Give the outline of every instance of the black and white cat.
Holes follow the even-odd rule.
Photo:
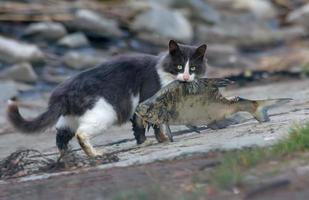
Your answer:
[[[204,76],[206,69],[206,61],[205,54],[207,46],[205,44],[198,47],[177,44],[176,42],[171,40],[169,43],[169,51],[157,56],[141,54],[142,55],[131,55],[119,56],[94,68],[85,71],[67,80],[55,88],[50,97],[47,111],[32,120],[26,120],[21,116],[16,102],[12,101],[9,102],[7,114],[9,120],[16,128],[25,133],[31,134],[37,133],[52,125],[56,124],[57,135],[56,142],[58,148],[62,154],[66,151],[68,143],[75,135],[80,145],[87,155],[91,157],[99,155],[89,142],[88,135],[100,133],[113,125],[120,125],[131,119],[133,123],[133,131],[138,144],[142,143],[146,140],[145,133],[145,129],[140,120],[134,113],[136,107],[138,103],[145,100],[153,95],[163,86],[176,79],[184,81],[191,81],[197,77]],[[154,127],[156,137],[160,143],[166,139],[162,134],[160,127]]]

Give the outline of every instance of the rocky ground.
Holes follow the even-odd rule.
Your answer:
[[[226,0],[222,1],[208,0],[181,1],[177,0],[157,1],[81,1],[50,0],[44,1],[0,1],[0,158],[3,159],[18,149],[37,149],[49,159],[56,160],[55,134],[53,128],[42,134],[30,136],[19,134],[8,124],[5,118],[6,101],[15,95],[21,100],[22,113],[28,117],[35,116],[45,108],[51,89],[68,77],[80,71],[94,66],[118,54],[130,52],[139,52],[156,54],[165,49],[170,38],[186,44],[208,44],[208,77],[227,77],[235,81],[235,85],[221,91],[227,96],[237,95],[254,99],[288,97],[295,99],[286,105],[271,111],[271,122],[259,124],[248,115],[243,114],[235,116],[236,124],[225,129],[213,131],[201,126],[201,133],[190,132],[184,127],[173,127],[176,142],[164,144],[157,144],[151,131],[147,137],[153,144],[148,146],[136,146],[129,124],[114,128],[92,138],[92,142],[113,156],[101,161],[88,162],[75,140],[71,143],[75,158],[80,163],[64,168],[51,170],[25,171],[15,174],[14,178],[6,176],[0,183],[0,199],[53,199],[55,194],[64,199],[78,199],[106,197],[120,199],[115,194],[121,191],[130,191],[139,188],[147,188],[150,194],[163,189],[162,196],[152,195],[153,199],[163,199],[168,191],[177,191],[173,197],[178,197],[186,193],[194,176],[199,176],[199,169],[212,162],[211,152],[257,145],[263,146],[272,144],[288,134],[289,129],[296,124],[302,124],[308,121],[309,91],[307,78],[309,71],[309,2],[305,0]],[[300,188],[299,199],[308,195],[299,183],[307,183],[309,179],[299,179],[300,174],[293,174],[288,166],[283,170],[293,178],[291,190],[281,191],[271,199],[280,199],[280,194],[295,195],[296,188]],[[230,191],[219,195],[227,195],[236,199],[243,198],[244,192]],[[304,163],[293,168],[303,168]]]
[[[214,131],[204,128],[201,133],[189,132],[183,127],[172,127],[176,134],[174,143],[158,144],[149,132],[149,139],[153,144],[146,146],[137,146],[132,138],[132,134],[129,125],[121,128],[117,128],[92,138],[92,142],[97,145],[97,149],[104,149],[108,154],[112,154],[119,159],[103,164],[96,163],[89,166],[84,164],[85,157],[74,140],[73,145],[75,159],[80,163],[69,168],[50,171],[40,170],[32,174],[31,170],[24,173],[15,174],[15,178],[2,181],[0,185],[4,192],[2,198],[7,199],[42,199],[51,199],[55,198],[52,194],[57,194],[59,198],[72,198],[78,190],[81,199],[99,197],[103,194],[112,199],[116,191],[130,191],[141,187],[147,190],[162,184],[171,189],[179,190],[180,195],[189,187],[193,177],[192,174],[205,173],[198,170],[205,165],[216,163],[212,155],[215,150],[224,150],[240,148],[247,146],[258,145],[262,146],[272,144],[288,134],[289,129],[296,124],[304,124],[308,119],[309,92],[308,79],[281,83],[268,84],[264,86],[245,87],[237,90],[233,89],[224,91],[225,95],[239,95],[250,98],[260,98],[293,97],[293,102],[270,111],[271,122],[259,124],[248,115],[240,115],[236,117],[239,123],[224,129]],[[31,148],[38,149],[50,159],[57,160],[54,134],[50,133],[31,137],[18,134],[2,134],[1,139],[1,158],[20,148]],[[69,189],[63,191],[61,185],[68,185]],[[245,194],[237,195],[229,194],[238,199]],[[291,169],[303,168],[304,163]],[[14,191],[22,189],[26,190],[18,193]],[[176,186],[170,188],[169,184],[176,184]],[[96,186],[90,183],[101,183]],[[14,188],[9,184],[14,182]],[[28,191],[32,191],[28,197]],[[88,185],[84,183],[90,181]],[[131,185],[132,180],[135,184]]]

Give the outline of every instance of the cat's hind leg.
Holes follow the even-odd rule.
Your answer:
[[[99,152],[95,150],[91,144],[88,136],[87,133],[85,133],[81,131],[77,131],[76,136],[79,143],[84,152],[90,157],[94,157],[103,155],[103,152]]]
[[[116,112],[111,104],[107,102],[104,98],[101,98],[95,103],[94,107],[89,110],[88,110],[78,119],[79,125],[76,132],[76,136],[81,147],[84,151],[89,157],[101,156],[104,152],[99,152],[95,150],[91,144],[88,136],[101,133],[111,126],[117,123],[117,116]]]
[[[62,158],[64,156],[68,149],[68,144],[71,139],[75,136],[75,132],[70,129],[71,128],[65,127],[61,127],[63,128],[57,128],[56,143],[57,146],[60,153],[60,158]]]
[[[60,158],[62,158],[64,156],[68,149],[68,144],[69,142],[75,135],[76,128],[78,127],[78,122],[75,116],[61,116],[58,121],[56,125],[57,134],[56,137],[56,144],[60,153]]]

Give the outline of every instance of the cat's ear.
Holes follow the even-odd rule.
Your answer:
[[[180,49],[176,41],[172,40],[170,40],[169,43],[169,53],[172,55],[178,54],[176,53],[181,51],[180,50]]]
[[[199,58],[200,57],[204,57],[204,56],[206,52],[207,46],[208,45],[204,44],[200,46],[195,50],[194,56]]]

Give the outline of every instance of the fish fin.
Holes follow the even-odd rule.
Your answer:
[[[203,80],[207,82],[209,84],[213,85],[217,87],[225,87],[229,85],[234,84],[234,81],[228,80],[230,79],[222,78],[204,78]]]
[[[218,120],[210,123],[206,125],[208,126],[207,127],[213,130],[221,129],[225,128],[230,125],[232,124],[232,120],[228,119],[221,119],[223,120]]]
[[[198,127],[193,125],[186,125],[186,126],[189,130],[194,132],[201,133],[198,129]]]
[[[166,134],[171,142],[175,141],[173,140],[173,136],[171,130],[169,126],[169,124],[165,123],[164,125],[166,133]]]
[[[266,122],[270,120],[268,115],[267,112],[270,108],[274,108],[275,107],[280,106],[289,102],[293,99],[290,98],[278,98],[278,99],[260,100],[254,102],[258,105],[257,106],[255,110],[252,114],[255,118],[257,120],[260,122]]]

